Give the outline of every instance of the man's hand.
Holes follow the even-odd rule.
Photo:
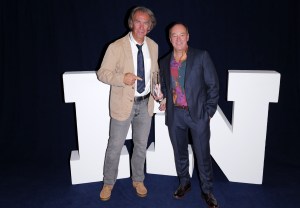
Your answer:
[[[154,99],[154,100],[159,101],[161,101],[163,98],[164,97],[162,91],[161,93],[161,89],[160,84],[156,84],[154,87],[153,92],[152,90],[152,95]]]
[[[166,109],[166,98],[164,98],[160,103],[159,110],[161,111],[165,111]]]
[[[141,78],[137,76],[132,73],[126,73],[123,80],[124,84],[128,85],[132,85],[134,84],[136,80],[142,80]]]

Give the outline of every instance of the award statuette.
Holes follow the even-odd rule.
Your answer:
[[[152,86],[151,88],[153,96],[158,97],[162,96],[161,95],[161,92],[160,77],[158,72],[153,72],[152,77]]]

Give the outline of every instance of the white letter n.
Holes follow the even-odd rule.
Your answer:
[[[269,102],[278,102],[280,79],[280,74],[274,71],[251,71],[229,70],[228,91],[228,101],[234,101],[233,105],[232,126],[228,121],[219,106],[217,111],[211,122],[211,154],[230,182],[240,182],[258,184],[262,184],[264,160],[265,146],[267,128],[268,112]]]

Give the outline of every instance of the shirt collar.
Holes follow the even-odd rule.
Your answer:
[[[129,37],[131,42],[133,42],[136,46],[136,44],[140,45],[144,45],[146,41],[146,35],[142,44],[137,43],[132,34],[132,32],[129,32]]]

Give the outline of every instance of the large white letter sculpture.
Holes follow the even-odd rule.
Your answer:
[[[278,100],[280,81],[280,74],[273,71],[236,71],[230,70],[228,84],[228,101],[234,101],[232,125],[226,118],[219,107],[215,115],[211,121],[211,154],[229,180],[229,181],[262,184],[265,145],[269,102],[277,102]],[[103,165],[109,130],[109,120],[108,102],[109,86],[102,83],[97,80],[95,72],[66,72],[63,76],[65,103],[75,102],[79,150],[72,151],[70,162],[72,179],[72,184],[76,184],[101,181],[103,176]],[[156,105],[155,112],[157,113],[155,117],[155,146],[153,142],[147,151],[146,165],[148,173],[167,175],[176,175],[173,153],[166,126],[164,124],[164,113],[158,111]],[[130,177],[129,158],[128,151],[124,145],[120,159],[118,179],[123,178]],[[194,162],[191,147],[189,146],[190,173],[193,173],[193,166]],[[131,131],[128,132],[127,139],[131,139]]]
[[[229,181],[236,182],[240,182],[258,184],[262,184],[265,147],[268,113],[269,102],[278,102],[280,81],[280,74],[273,71],[249,71],[229,70],[228,91],[228,101],[234,101],[233,106],[232,124],[231,126],[219,107],[216,114],[213,118],[211,124],[211,154]]]
[[[100,181],[102,180],[103,170],[103,165],[109,132],[109,125],[110,121],[108,104],[109,100],[109,86],[101,83],[97,79],[95,72],[67,72],[63,74],[63,78],[65,102],[75,102],[78,139],[78,144],[79,150],[72,151],[70,160],[72,184],[76,184]],[[126,146],[124,146],[121,154],[120,161],[118,178],[125,178],[130,177],[130,172],[128,152]]]

